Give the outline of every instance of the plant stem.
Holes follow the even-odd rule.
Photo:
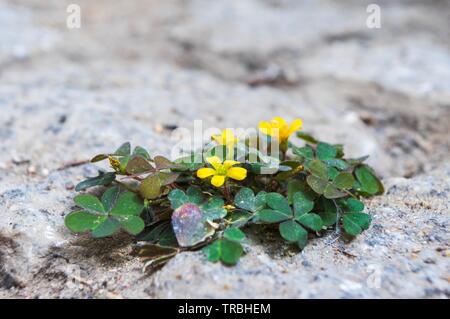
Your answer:
[[[232,201],[230,195],[228,184],[227,185],[226,181],[223,187],[223,193],[228,203],[231,203]]]

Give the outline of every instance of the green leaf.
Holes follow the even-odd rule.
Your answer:
[[[362,188],[364,192],[366,192],[371,195],[374,195],[378,193],[382,193],[384,191],[381,183],[378,178],[374,175],[366,165],[361,165],[363,166],[358,166],[355,170],[355,174],[357,179],[361,185]]]
[[[323,225],[327,227],[333,225],[337,222],[337,214],[336,207],[333,201],[331,200],[326,199],[322,197],[322,207],[323,211],[319,212],[319,216],[321,217],[323,224]]]
[[[89,161],[92,163],[99,162],[104,160],[108,158],[108,154],[99,154],[95,156]]]
[[[109,212],[114,206],[117,200],[120,193],[120,189],[118,186],[114,186],[109,188],[103,193],[101,200],[106,212]]]
[[[316,139],[310,134],[303,131],[298,131],[296,134],[298,138],[300,138],[312,144],[317,144],[319,141]]]
[[[120,156],[126,156],[130,155],[131,150],[131,146],[129,142],[127,142],[123,144],[111,155]]]
[[[154,158],[154,162],[158,170],[159,169],[166,169],[171,168],[174,164],[174,163],[165,157],[161,156],[155,156]]]
[[[126,172],[129,174],[141,174],[146,172],[150,172],[154,170],[153,166],[149,163],[146,159],[139,155],[132,157],[127,163],[126,168]]]
[[[232,224],[234,227],[238,227],[238,228],[243,226],[252,218],[253,214],[250,213],[246,210],[236,210],[229,214],[228,213],[227,219],[228,223]]]
[[[332,145],[326,143],[320,142],[317,145],[316,151],[317,157],[321,160],[326,160],[335,158],[337,154],[337,149]]]
[[[98,212],[101,213],[106,213],[105,209],[103,205],[98,198],[92,195],[86,194],[81,194],[83,195],[79,195],[74,198],[74,202],[79,206],[85,209]]]
[[[136,235],[140,233],[145,227],[145,223],[139,216],[135,216],[132,215],[128,216],[122,216],[118,219],[121,225],[126,231],[132,235]]]
[[[314,157],[313,149],[308,145],[306,145],[306,146],[298,148],[299,147],[294,147],[293,149],[293,153],[306,159],[311,159],[311,161]]]
[[[315,231],[317,231],[321,230],[323,226],[323,222],[320,216],[316,214],[312,213],[307,213],[296,217],[296,220],[302,224],[303,225]]]
[[[348,213],[343,216],[343,225],[346,232],[347,233],[352,236],[355,236],[361,233],[361,232],[369,227],[371,220],[371,219],[370,215],[362,213]]]
[[[307,231],[296,222],[292,220],[289,220],[284,222],[279,225],[279,230],[281,235],[286,241],[291,242],[298,242],[302,237],[307,236]]]
[[[224,203],[223,199],[216,197],[211,197],[207,202],[200,206],[200,208],[204,214],[205,219],[207,219],[211,221],[225,217],[227,213],[227,211],[224,207]]]
[[[138,155],[142,157],[147,160],[150,160],[151,158],[147,150],[142,147],[138,146],[136,146],[133,152],[133,155]]]
[[[335,186],[340,189],[351,189],[355,180],[352,174],[347,172],[343,172],[336,176],[336,177],[333,181],[334,186]]]
[[[208,261],[212,262],[216,262],[220,260],[221,254],[221,240],[217,240],[212,243],[204,248],[203,251],[207,256]]]
[[[349,168],[351,166],[344,161],[345,160],[339,159],[327,159],[329,160],[324,160],[324,162],[326,165],[334,167],[340,170],[345,170]]]
[[[323,194],[328,184],[328,181],[318,177],[311,175],[307,177],[307,182],[313,191],[319,194]]]
[[[188,197],[182,190],[178,189],[174,189],[169,193],[168,198],[171,203],[171,206],[174,210],[178,208],[184,204],[189,202],[189,198]]]
[[[159,178],[161,186],[166,186],[171,184],[177,181],[177,180],[180,175],[180,173],[172,172],[161,172],[161,171],[154,174]]]
[[[327,179],[328,177],[327,171],[327,167],[322,161],[318,160],[313,160],[309,162],[308,162],[306,166],[307,168],[311,173],[313,175],[323,179]]]
[[[352,198],[350,198],[346,200],[346,210],[350,212],[360,212],[364,210],[364,204],[360,201],[356,199]]]
[[[243,252],[243,248],[241,244],[237,242],[224,239],[224,240],[221,241],[221,258],[222,262],[229,265],[233,265],[237,263],[239,259]]]
[[[275,210],[267,209],[263,209],[257,215],[261,221],[268,223],[275,223],[283,221],[292,218],[292,214],[288,215],[284,213]]]
[[[293,195],[293,199],[294,211],[295,216],[299,216],[310,212],[314,207],[314,202],[310,200],[309,199],[303,192],[298,192]]]
[[[292,211],[290,207],[286,198],[282,195],[278,193],[272,192],[274,193],[267,193],[266,196],[266,200],[269,207],[283,214],[288,216],[292,216]]]
[[[75,188],[76,191],[82,191],[94,186],[98,186],[100,185],[105,186],[113,182],[115,179],[116,174],[113,172],[108,172],[110,173],[99,174],[101,175],[91,178],[90,178],[79,183]]]
[[[263,191],[259,193],[255,196],[253,192],[250,188],[246,188],[244,187],[237,193],[234,199],[234,202],[237,207],[253,212],[256,212],[260,210],[265,206],[266,200],[266,193]]]
[[[143,203],[140,197],[136,194],[132,192],[126,192],[122,193],[119,197],[115,206],[111,211],[111,215],[116,216],[120,216],[139,215],[142,211],[144,207]]]
[[[331,180],[335,179],[339,174],[339,171],[335,168],[331,166],[329,166],[328,165],[327,170],[328,179]]]
[[[245,234],[239,229],[235,227],[233,227],[226,229],[224,232],[224,238],[225,238],[231,241],[235,241],[240,242],[245,239]]]
[[[85,211],[75,211],[68,214],[65,218],[65,224],[67,228],[74,232],[78,233],[87,231],[93,229],[103,222],[107,217],[105,216],[95,215]]]
[[[111,218],[107,218],[104,222],[99,225],[91,233],[94,238],[107,237],[112,235],[120,229],[120,222],[115,219]]]
[[[143,197],[147,199],[154,199],[159,197],[161,193],[161,182],[159,177],[155,174],[149,176],[141,182],[139,191],[142,196]]]
[[[331,184],[328,184],[325,189],[323,195],[324,193],[325,198],[332,199],[343,197],[347,195],[347,194],[339,190],[338,188]]]
[[[189,202],[199,205],[203,202],[203,194],[201,188],[200,188],[197,186],[190,186],[187,190],[187,192],[186,193],[189,199]]]

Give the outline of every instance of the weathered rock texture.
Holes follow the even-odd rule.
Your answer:
[[[450,87],[450,3],[446,1],[381,1],[382,29],[367,29],[366,1],[225,0],[207,1],[181,0],[99,1],[77,0],[82,9],[82,29],[66,29],[67,5],[73,1],[2,0],[0,7],[0,297],[42,298],[47,297],[117,298],[264,297],[286,298],[358,297],[447,298],[450,293],[449,201]],[[253,127],[261,120],[275,115],[303,118],[305,129],[328,141],[346,143],[349,156],[370,155],[370,162],[385,179],[387,195],[366,202],[368,211],[373,217],[372,227],[350,244],[334,241],[333,233],[316,239],[302,252],[289,248],[269,234],[262,236],[248,230],[252,244],[239,264],[233,268],[207,263],[201,252],[180,254],[159,271],[149,274],[141,273],[141,263],[131,254],[133,239],[124,234],[112,238],[97,240],[71,234],[63,225],[63,217],[73,209],[73,185],[96,172],[94,165],[64,166],[118,146],[123,140],[149,147],[155,153],[169,155],[178,137],[170,133],[173,126],[191,128],[195,119],[203,119],[205,127]]]

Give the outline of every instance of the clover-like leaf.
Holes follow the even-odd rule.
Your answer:
[[[132,192],[127,191],[121,194],[117,200],[116,205],[112,209],[110,213],[113,216],[128,216],[133,215],[137,216],[141,213],[144,207],[143,203],[139,196]]]
[[[178,189],[174,189],[169,193],[168,198],[171,203],[171,207],[174,209],[176,209],[184,204],[189,202],[189,198],[182,190]]]
[[[351,212],[362,212],[364,209],[364,204],[360,201],[356,199],[352,198],[348,198],[345,202],[345,210]]]
[[[378,178],[374,175],[367,165],[363,165],[359,166],[355,169],[355,173],[356,177],[362,188],[362,191],[367,193],[371,195],[380,194],[384,192],[384,189],[382,184]]]
[[[328,166],[334,167],[340,170],[345,170],[349,168],[350,166],[348,163],[341,159],[328,159],[323,162]]]
[[[126,156],[130,155],[131,150],[131,146],[129,142],[125,142],[127,143],[123,143],[113,154],[113,155],[118,156]]]
[[[191,247],[203,241],[208,237],[214,234],[215,230],[205,222],[204,214],[200,208],[200,207],[192,203],[186,203],[176,209],[171,216],[173,229],[178,242],[181,247]]]
[[[370,215],[362,213],[348,213],[344,215],[342,219],[344,228],[347,234],[354,236],[359,235],[361,232],[369,227],[371,220],[371,219]]]
[[[140,174],[152,171],[154,170],[153,166],[143,157],[139,155],[134,155],[127,163],[126,168],[126,172],[129,174]]]
[[[324,179],[328,179],[327,168],[327,167],[322,161],[315,159],[317,160],[314,160],[307,162],[306,167],[311,173],[313,175],[320,178]]]
[[[282,195],[278,193],[273,192],[271,193],[267,193],[266,196],[266,201],[268,206],[274,210],[278,211],[279,212],[284,215],[291,216],[292,216],[292,211],[286,198]]]
[[[321,160],[327,160],[335,158],[337,154],[337,150],[336,147],[327,143],[321,142],[319,142],[316,147],[317,147],[316,150],[317,157]]]
[[[116,174],[117,173],[111,172],[107,173],[104,173],[92,178],[83,181],[76,185],[75,190],[78,191],[82,191],[95,186],[105,186],[110,184],[115,180]]]
[[[340,174],[335,177],[333,181],[333,185],[335,186],[339,189],[343,190],[347,189],[351,189],[355,181],[355,180],[352,174],[347,172],[341,172]]]
[[[129,215],[119,216],[118,220],[123,228],[129,233],[133,235],[137,235],[138,234],[145,228],[145,224],[143,220],[139,216]]]
[[[120,189],[118,186],[114,186],[109,188],[102,194],[101,201],[106,212],[109,212],[114,206],[115,205],[120,193]]]
[[[293,153],[296,155],[303,157],[303,158],[312,160],[314,157],[314,153],[312,148],[308,145],[306,145],[306,146],[298,148],[299,147],[294,147],[293,149]]]
[[[147,150],[140,146],[136,146],[134,150],[133,151],[133,155],[138,155],[142,157],[147,160],[150,160],[151,158]]]
[[[304,241],[306,236],[307,239],[307,231],[301,226],[296,222],[292,220],[282,222],[279,226],[279,230],[281,235],[286,241],[290,242],[294,242],[298,243],[300,241]]]
[[[200,206],[201,209],[204,215],[204,218],[209,220],[211,221],[225,217],[227,213],[227,211],[224,207],[224,203],[223,199],[216,197],[212,197],[208,199],[208,201],[201,205]]]
[[[311,189],[318,194],[323,194],[328,184],[328,181],[326,180],[313,175],[311,175],[307,177],[307,182]]]
[[[348,195],[344,192],[340,191],[337,187],[332,184],[328,184],[325,188],[324,192],[323,193],[324,197],[330,199],[340,198],[345,196]]]
[[[257,215],[260,220],[267,223],[275,223],[283,221],[292,218],[292,213],[288,214],[275,210],[267,209],[262,209]]]
[[[321,218],[318,214],[312,213],[307,213],[302,215],[296,216],[296,220],[302,224],[303,225],[309,228],[314,231],[318,231],[322,229],[323,225],[323,222]]]
[[[308,197],[305,193],[301,192],[297,192],[293,195],[294,215],[296,216],[300,216],[304,214],[309,213],[314,207],[314,202],[308,198]]]
[[[198,186],[191,186],[187,189],[186,194],[190,202],[199,205],[203,202],[204,199],[202,191]]]
[[[159,156],[159,155],[154,157],[154,161],[157,169],[165,169],[170,168],[175,164],[164,156]]]
[[[231,241],[225,239],[221,241],[221,259],[223,263],[230,265],[234,265],[237,263],[243,252],[243,248],[241,244],[235,241]]]
[[[83,195],[79,195],[74,198],[74,202],[79,206],[85,209],[101,213],[106,213],[106,211],[103,205],[98,198],[92,195],[86,194],[81,194]]]
[[[263,190],[255,196],[253,191],[249,188],[244,187],[237,193],[234,199],[234,202],[237,207],[247,210],[254,213],[264,208],[266,201],[266,194]]]
[[[91,233],[94,238],[107,237],[112,235],[117,232],[120,228],[120,224],[119,221],[113,218],[107,218],[107,219],[96,227]]]
[[[216,262],[220,260],[225,264],[229,265],[233,265],[237,263],[243,252],[243,246],[238,242],[225,239],[219,239],[203,249],[204,253],[206,253],[208,260],[212,262]]]
[[[316,144],[320,142],[316,139],[310,134],[303,131],[298,131],[296,134],[298,138],[305,140],[305,141],[310,143],[312,144]]]
[[[139,189],[140,193],[144,198],[149,199],[153,199],[158,198],[161,194],[161,181],[158,175],[154,174],[148,176],[145,180],[141,182]]]
[[[228,239],[228,240],[240,242],[244,240],[245,239],[245,235],[240,229],[235,227],[232,227],[225,230],[223,236],[224,234],[224,238]]]
[[[74,211],[67,215],[65,219],[65,224],[67,228],[74,232],[79,233],[87,231],[94,229],[108,218],[103,215],[95,215],[85,211]]]
[[[335,205],[333,201],[328,199],[322,198],[322,209],[323,210],[318,213],[322,220],[324,226],[328,227],[329,226],[334,225],[337,221],[337,210]]]

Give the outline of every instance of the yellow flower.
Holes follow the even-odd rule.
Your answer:
[[[236,144],[239,140],[238,139],[234,134],[232,130],[226,129],[224,129],[221,134],[215,135],[214,134],[211,138],[219,144],[221,145],[232,146]]]
[[[301,129],[302,123],[301,119],[295,119],[290,126],[286,122],[283,118],[279,117],[274,117],[270,122],[262,121],[259,123],[259,127],[260,131],[267,135],[274,137],[278,137],[278,142],[283,142],[287,141],[290,135]]]
[[[241,163],[231,160],[226,160],[222,163],[219,157],[214,156],[206,158],[206,161],[211,164],[212,168],[202,168],[197,171],[197,177],[204,179],[212,176],[211,184],[216,187],[220,187],[224,184],[226,179],[229,178],[240,181],[240,180],[244,180],[247,176],[247,171],[245,168],[237,167],[233,167],[233,166]]]

